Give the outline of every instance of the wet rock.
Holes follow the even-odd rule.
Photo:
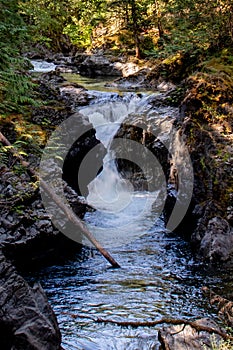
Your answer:
[[[72,64],[78,68],[80,64],[86,60],[89,55],[88,55],[84,53],[76,52],[76,53],[72,58]]]
[[[191,237],[191,241],[198,249],[203,238],[207,229],[208,224],[211,219],[212,218],[216,216],[220,217],[224,215],[224,212],[217,202],[213,200],[209,200],[201,203],[200,204],[196,204],[192,212],[192,215],[196,222],[195,230],[193,232]]]
[[[38,91],[42,99],[48,100],[52,101],[45,106],[35,107],[33,109],[31,118],[33,122],[41,126],[45,129],[50,129],[58,125],[74,113],[75,108],[80,105],[88,104],[91,98],[90,98],[85,89],[77,84],[69,84],[62,78],[58,72],[51,72],[42,75],[40,81]]]
[[[140,70],[139,65],[133,62],[115,62],[114,65],[116,68],[122,72],[123,77],[127,77],[136,73]]]
[[[199,331],[189,325],[182,324],[180,325],[175,325],[170,327],[166,327],[162,328],[159,332],[159,340],[161,344],[161,350],[203,350],[204,346],[211,349],[211,336],[209,332],[203,331]],[[211,327],[215,329],[220,330],[216,323],[212,320],[208,319],[200,319],[195,322],[199,325],[207,327]],[[219,335],[215,335],[215,340],[218,344],[222,339]]]
[[[79,65],[78,69],[80,74],[83,75],[92,77],[99,76],[120,76],[122,75],[121,71],[117,66],[116,64],[111,62],[108,58],[102,55],[89,55],[91,56],[87,56],[85,60]]]
[[[54,71],[50,71],[52,72],[43,73],[40,77],[40,83],[44,83],[46,85],[51,89],[53,88],[57,89],[57,88],[61,83],[65,82],[65,79],[61,76],[60,72]]]
[[[73,61],[73,60],[72,56],[68,55],[64,55],[63,53],[57,53],[55,54],[50,56],[49,59],[52,62],[58,66],[64,65],[67,66],[71,66]]]
[[[130,180],[136,189],[149,190],[153,191],[158,189],[161,185],[161,190],[169,177],[170,169],[170,158],[169,151],[173,138],[173,122],[176,118],[170,117],[175,113],[175,109],[172,110],[165,107],[160,107],[156,112],[137,115],[136,113],[131,113],[124,121],[121,125],[114,138],[129,139],[136,142],[134,147],[128,147],[127,151],[120,145],[114,150],[119,156],[117,162],[118,168],[122,176]],[[150,109],[157,102],[156,97],[152,96],[147,99],[146,104],[146,108]],[[134,150],[141,144],[140,150]],[[126,156],[120,156],[126,152]]]
[[[74,109],[80,106],[88,105],[88,104],[93,98],[93,97],[89,95],[87,91],[82,87],[77,84],[73,83],[74,84],[67,84],[60,87],[60,92],[62,97],[66,100],[67,104],[73,108]]]
[[[75,141],[72,145],[65,159],[63,166],[63,178],[79,195],[84,196],[88,195],[88,190],[87,186],[96,176],[98,172],[102,165],[103,159],[106,153],[105,147],[96,139],[95,134],[96,132],[92,125],[87,118],[78,113],[73,116],[77,116],[76,128],[71,124],[69,128],[71,137],[74,134]],[[90,157],[85,169],[85,176],[82,176],[78,182],[79,176],[80,165],[82,164],[83,160],[88,153]],[[77,129],[79,137],[76,137]],[[93,153],[89,151],[94,150]]]
[[[0,287],[1,291],[0,296],[0,323],[1,349],[6,350],[10,349],[19,350],[57,350],[61,349],[60,345],[61,341],[61,336],[55,314],[52,310],[42,289],[38,284],[31,288],[22,277],[18,274],[10,263],[6,261],[4,256],[0,251]]]
[[[209,220],[207,228],[203,237],[200,244],[200,249],[199,251],[202,257],[206,260],[213,263],[225,263],[233,260],[233,229],[227,221],[220,217],[215,217]]]
[[[141,69],[136,73],[121,77],[117,79],[113,82],[109,83],[106,84],[107,87],[116,87],[119,89],[131,91],[135,91],[146,88],[151,88],[151,86],[150,82],[147,78],[148,69]]]
[[[177,190],[174,185],[170,184],[169,184],[167,188],[167,195],[163,211],[164,220],[166,224],[168,223],[170,216],[173,210],[176,203],[177,197]]]
[[[105,85],[108,87],[117,87],[118,89],[122,89],[131,91],[135,91],[143,89],[149,89],[162,92],[165,93],[170,93],[176,89],[176,85],[171,82],[162,80],[161,78],[155,79],[156,80],[151,79],[150,74],[150,68],[142,68],[140,69],[137,65],[137,69],[133,72],[128,73],[124,73],[124,69],[122,70],[123,74],[123,77],[117,78],[114,82],[108,83]]]
[[[74,66],[66,66],[68,65],[60,64],[62,65],[58,65],[56,68],[56,71],[63,74],[70,73],[74,73],[72,74],[78,73],[78,68]]]
[[[94,209],[90,206],[87,203],[87,202],[84,197],[79,197],[75,191],[69,186],[64,182],[64,192],[67,200],[70,205],[75,213],[79,218],[83,218],[86,212],[89,211],[93,211]]]
[[[163,81],[157,85],[157,89],[162,92],[168,92],[174,90],[176,87],[176,85],[170,82]]]

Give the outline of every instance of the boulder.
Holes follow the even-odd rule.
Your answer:
[[[86,59],[79,65],[78,70],[81,75],[93,77],[98,76],[121,76],[122,74],[121,70],[120,70],[114,62],[112,62],[106,57],[102,55],[90,55],[86,57]]]
[[[208,224],[211,219],[216,216],[221,217],[225,214],[224,213],[222,209],[216,201],[212,200],[208,200],[203,202],[202,203],[196,204],[192,212],[192,215],[196,222],[195,228],[192,234],[191,239],[192,244],[198,249],[200,248],[200,245],[203,238],[207,229]],[[194,195],[195,197],[195,192]]]
[[[127,63],[116,62],[115,65],[116,68],[122,71],[122,73],[123,77],[127,77],[138,72],[140,70],[139,65],[133,62],[125,62]]]
[[[201,241],[200,246],[200,253],[203,258],[208,261],[214,263],[226,263],[233,260],[233,229],[226,220],[220,217],[213,217],[208,223],[207,229],[205,232],[204,236]]]
[[[176,325],[169,327],[165,327],[160,330],[158,335],[162,350],[203,350],[205,345],[207,348],[211,348],[211,336],[209,332],[203,331],[199,331],[190,325],[180,324],[181,325]],[[216,323],[212,320],[203,318],[196,321],[196,324],[201,326],[214,328],[220,331],[220,330]],[[215,342],[219,342],[223,339],[219,335],[215,334],[214,337]]]
[[[114,152],[119,156],[117,162],[118,169],[123,177],[131,181],[136,190],[148,190],[149,188],[155,190],[163,183],[163,178],[161,178],[161,172],[160,167],[157,166],[157,160],[161,165],[163,170],[162,174],[168,177],[169,169],[168,150],[161,140],[155,136],[158,132],[151,133],[150,128],[147,128],[144,120],[136,115],[131,114],[129,118],[122,123],[114,138],[130,139],[135,142],[135,147],[125,150],[121,143],[116,147],[114,148]],[[140,151],[137,158],[135,156],[135,148],[137,144],[141,144]],[[126,152],[126,157],[121,156]]]
[[[56,317],[48,302],[47,298],[40,285],[38,284],[31,288],[23,278],[17,273],[12,265],[5,259],[4,255],[0,251],[0,283],[1,287],[0,300],[0,324],[1,350],[57,350],[61,349],[61,336]]]
[[[79,84],[71,83],[70,84],[66,84],[60,87],[60,91],[61,95],[66,101],[74,110],[79,106],[89,105],[88,104],[93,98],[93,96],[90,96],[87,91],[83,87],[78,85]]]
[[[108,83],[105,85],[108,87],[113,87],[124,90],[135,91],[147,88],[151,88],[151,86],[150,82],[147,78],[148,68],[138,70],[136,73],[129,74],[125,73],[123,69],[123,77],[117,78],[114,82]],[[123,68],[122,66],[121,69]]]

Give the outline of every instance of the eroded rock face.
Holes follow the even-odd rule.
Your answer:
[[[162,328],[159,332],[159,340],[161,343],[161,350],[203,350],[204,346],[211,349],[211,344],[210,333],[205,331],[199,331],[189,325],[182,324],[180,325],[175,325],[170,327],[166,327]],[[196,321],[197,326],[198,325],[215,328],[215,329],[220,330],[216,323],[212,320],[208,319],[201,319]],[[215,335],[215,339],[218,343],[221,339],[220,335]]]
[[[45,294],[42,289],[38,284],[31,288],[21,276],[17,274],[12,265],[7,261],[1,251],[0,254],[0,281],[1,285],[0,302],[0,327],[1,349],[6,350],[57,350],[61,349],[60,345],[61,341],[61,336],[55,315],[48,302]]]
[[[75,254],[80,248],[79,244],[69,239],[55,228],[43,205],[39,191],[34,179],[30,177],[26,170],[19,161],[10,155],[8,161],[0,165],[0,189],[1,195],[0,206],[1,210],[0,221],[0,304],[1,308],[0,315],[0,322],[1,350],[51,350],[60,349],[61,337],[56,318],[41,287],[37,285],[32,288],[26,282],[16,271],[12,264],[20,271],[55,263]],[[45,139],[49,137],[54,128],[74,114],[69,102],[80,103],[75,100],[76,96],[84,98],[85,90],[75,91],[75,96],[72,96],[73,90],[66,93],[70,96],[62,96],[59,87],[63,80],[55,71],[43,76],[38,90],[42,99],[46,99],[49,105],[34,108],[31,116],[30,123],[40,127]],[[80,115],[77,115],[77,127],[83,131],[83,138],[76,143],[77,151],[76,158],[80,151],[84,156],[89,150],[89,146],[98,143],[95,137],[95,131],[90,123]],[[77,193],[64,182],[64,191],[66,198],[76,214],[81,218],[86,211],[87,204],[79,200]],[[7,125],[2,123],[4,129],[1,129],[11,142],[15,142],[19,136],[14,123],[10,121]],[[28,148],[28,159],[32,167],[38,169],[40,158]],[[53,162],[51,161],[49,171],[54,172]],[[83,95],[78,93],[83,91]],[[18,171],[14,168],[18,166]]]
[[[160,183],[159,178],[163,175],[166,180],[168,180],[170,172],[170,163],[169,148],[172,142],[173,136],[173,124],[172,111],[165,107],[161,107],[160,111],[153,113],[149,116],[147,113],[138,115],[135,113],[131,113],[124,121],[121,125],[114,138],[127,139],[135,142],[135,147],[128,147],[127,153],[124,160],[119,158],[117,162],[118,168],[123,177],[130,179],[136,189],[147,190],[150,186],[150,190],[156,190]],[[152,98],[147,102],[152,105],[162,102],[160,96],[158,99]],[[118,148],[115,149],[116,154],[124,154],[124,147],[119,144]],[[135,152],[136,144],[141,144],[136,157]],[[131,163],[126,159],[132,159]],[[136,164],[133,163],[134,160]]]
[[[232,243],[232,176],[232,166],[233,162],[232,143],[233,128],[232,119],[232,110],[229,103],[232,97],[232,87],[228,82],[229,77],[223,76],[217,80],[216,76],[198,73],[186,81],[187,87],[186,94],[180,106],[180,127],[186,138],[189,151],[193,166],[194,174],[194,187],[192,201],[192,207],[188,217],[195,222],[191,238],[197,252],[204,260],[215,264],[233,264],[233,259],[231,247]]]
[[[105,147],[96,139],[95,134],[96,132],[91,123],[89,122],[88,118],[78,113],[77,113],[72,116],[76,119],[76,126],[72,125],[72,120],[70,121],[68,129],[69,135],[68,139],[73,136],[74,136],[75,141],[72,145],[65,159],[63,166],[63,178],[79,195],[84,196],[88,195],[88,190],[87,185],[97,176],[97,171],[101,168],[103,159],[106,153]],[[85,170],[85,176],[81,176],[81,180],[79,182],[79,175],[80,167],[85,157],[89,153],[89,161],[86,165]],[[90,151],[94,149],[91,153]],[[76,138],[76,134],[78,135]]]
[[[67,238],[54,227],[49,216],[44,207],[39,193],[30,177],[25,173],[18,175],[11,170],[5,167],[1,172],[1,179],[0,183],[1,197],[0,236],[0,246],[7,257],[15,264],[19,267],[27,270],[29,265],[31,268],[42,265],[45,263],[50,263],[66,257],[68,253],[76,252],[80,247],[76,244]],[[73,209],[78,216],[82,218],[86,211],[87,205],[80,201],[77,194],[66,184],[64,184],[64,190],[67,199]]]

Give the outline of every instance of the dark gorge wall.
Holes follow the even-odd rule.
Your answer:
[[[43,205],[37,183],[29,174],[24,166],[12,154],[4,153],[0,168],[1,175],[0,182],[1,199],[0,204],[1,211],[0,222],[0,258],[1,262],[0,277],[1,293],[0,302],[1,306],[0,323],[1,349],[6,350],[14,349],[21,350],[61,350],[61,336],[56,317],[49,304],[45,294],[39,284],[31,288],[18,271],[27,271],[46,265],[64,261],[80,251],[80,245],[67,238],[55,228]],[[25,143],[24,150],[31,167],[38,169],[41,151],[57,125],[76,113],[72,108],[74,98],[76,104],[78,103],[73,88],[71,94],[61,95],[60,86],[63,80],[58,73],[49,73],[44,75],[38,80],[38,94],[47,102],[39,107],[34,107],[30,114],[20,118],[20,128],[15,116],[2,119],[0,125],[1,132],[13,143],[22,137],[20,133],[29,133],[32,129],[34,137],[31,142]],[[67,157],[64,168],[64,178],[75,188],[76,173],[79,163],[94,145],[98,144],[93,127],[87,120],[82,119],[82,115],[77,115],[78,124],[82,137],[76,141]],[[80,200],[76,192],[64,182],[64,191],[66,198],[74,211],[79,217],[83,217],[87,207],[85,203]],[[78,89],[83,104],[84,99],[81,95],[86,93],[84,89]],[[90,173],[84,186],[96,175]],[[55,164],[51,161],[49,172],[53,172]]]

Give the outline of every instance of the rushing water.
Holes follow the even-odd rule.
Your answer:
[[[152,210],[152,206],[158,196],[158,191],[151,192],[145,191],[135,191],[131,182],[123,178],[118,172],[115,162],[115,153],[112,144],[113,138],[121,123],[129,114],[134,113],[141,114],[148,110],[147,103],[147,96],[141,97],[135,94],[129,93],[117,100],[107,94],[106,99],[101,98],[100,102],[80,109],[80,113],[88,117],[96,130],[96,136],[106,148],[107,153],[103,161],[103,171],[88,185],[89,194],[87,197],[87,202],[97,210],[87,214],[85,218],[90,230],[101,243],[106,247],[120,245],[127,243],[145,233],[155,222],[155,215],[150,215]],[[122,144],[120,138],[118,144]]]
[[[97,129],[97,136],[103,143],[108,151],[105,159],[102,173],[89,185],[89,202],[96,207],[97,211],[87,214],[85,219],[94,234],[99,228],[101,235],[112,241],[110,252],[122,267],[118,269],[110,268],[99,253],[90,248],[83,248],[81,253],[77,255],[76,259],[68,261],[64,264],[46,268],[28,277],[33,281],[38,279],[45,290],[52,305],[57,315],[63,338],[63,347],[68,350],[78,349],[91,350],[141,350],[158,349],[157,331],[161,326],[153,328],[142,327],[136,328],[124,328],[111,324],[96,323],[89,317],[96,318],[100,317],[118,320],[133,320],[146,321],[158,319],[162,317],[197,318],[208,316],[216,317],[215,311],[209,307],[208,302],[202,295],[201,286],[215,287],[217,291],[223,289],[228,290],[232,284],[232,277],[219,271],[207,271],[205,267],[195,263],[188,244],[176,235],[165,230],[162,220],[155,220],[155,214],[151,205],[155,198],[147,192],[134,192],[131,186],[121,178],[111,158],[111,140],[119,125],[126,115],[131,112],[139,111],[136,94],[121,109],[121,113],[106,113],[104,104],[97,104],[93,113],[93,106],[83,108],[80,112],[88,116]],[[111,110],[116,112],[119,106],[117,102],[109,102],[112,106]],[[152,200],[143,212],[142,208],[148,201],[148,195]],[[114,243],[114,236],[120,239],[120,244]],[[138,211],[144,213],[138,221]]]
[[[112,256],[122,265],[122,269],[115,269],[109,268],[103,258],[97,253],[83,248],[83,254],[78,255],[76,260],[68,261],[65,265],[49,267],[37,273],[33,278],[40,281],[58,318],[63,338],[64,349],[107,350],[137,350],[158,349],[157,331],[160,327],[152,328],[143,327],[137,328],[123,328],[110,324],[106,325],[95,323],[87,317],[91,316],[95,318],[100,317],[118,320],[151,320],[158,319],[164,316],[196,318],[207,316],[216,316],[213,310],[209,308],[208,301],[202,296],[201,287],[205,285],[217,288],[217,291],[231,285],[232,277],[217,271],[205,271],[204,267],[195,264],[187,244],[175,235],[164,232],[162,221],[157,223],[146,235],[130,244],[111,249]]]
[[[33,67],[33,70],[32,68],[31,72],[44,73],[48,72],[53,71],[56,69],[56,65],[54,63],[45,61],[43,60],[32,60],[30,61]]]

